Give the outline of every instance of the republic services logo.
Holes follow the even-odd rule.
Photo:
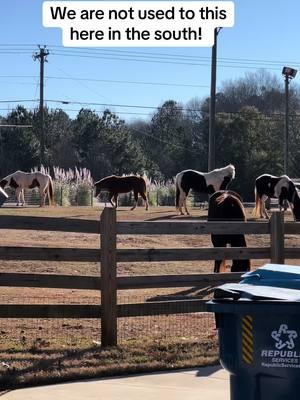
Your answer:
[[[276,342],[275,347],[280,350],[286,347],[288,350],[294,349],[295,345],[294,341],[298,336],[297,332],[294,330],[289,330],[287,325],[285,324],[281,324],[278,330],[276,330],[272,331],[271,336]]]

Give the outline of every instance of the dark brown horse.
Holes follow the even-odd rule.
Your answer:
[[[217,191],[209,198],[208,221],[231,221],[246,221],[245,210],[240,196],[236,192],[230,191]],[[245,237],[243,234],[212,234],[211,239],[214,247],[226,247],[228,243],[232,247],[247,247]],[[231,272],[235,272],[250,271],[250,260],[234,260],[231,268]],[[214,272],[216,273],[223,269],[225,265],[225,260],[216,260],[215,263]]]
[[[133,175],[127,176],[117,176],[113,175],[104,178],[94,184],[96,191],[95,196],[97,197],[101,191],[105,191],[109,192],[109,198],[110,202],[113,206],[117,208],[118,198],[119,193],[127,193],[133,191],[135,203],[131,210],[135,209],[137,204],[138,198],[139,193],[146,203],[146,210],[148,210],[147,187],[145,179],[142,177]],[[113,204],[112,198],[115,202]]]

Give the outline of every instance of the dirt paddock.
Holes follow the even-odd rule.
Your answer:
[[[39,319],[0,319],[0,373],[4,373],[2,382],[9,387],[12,378],[21,385],[48,380],[53,382],[53,362],[70,366],[60,371],[60,375],[55,375],[54,380],[67,379],[80,376],[85,377],[97,375],[115,374],[111,359],[120,366],[124,357],[124,371],[175,367],[183,367],[208,364],[217,360],[217,337],[213,315],[208,313],[192,313],[175,315],[123,318],[118,319],[118,340],[122,347],[127,349],[128,359],[122,349],[119,354],[94,353],[100,342],[100,320],[74,319],[45,320]],[[100,235],[44,231],[1,229],[1,246],[7,246],[100,248]],[[1,287],[0,292],[0,304],[100,304],[100,291]],[[99,276],[100,270],[99,263],[29,261],[12,261],[0,260],[0,272],[40,273]],[[166,248],[211,247],[210,235],[129,235],[118,237],[117,248]],[[199,262],[164,262],[118,263],[118,276],[173,274],[213,273],[213,261]],[[118,303],[139,303],[147,301],[161,301],[165,299],[206,298],[213,294],[210,288],[203,289],[193,288],[181,288],[129,290],[118,291]],[[2,207],[0,211],[0,217],[18,216],[99,220],[101,212],[100,207],[62,207],[30,208]],[[206,221],[207,210],[192,208],[190,216],[179,216],[175,209],[170,207],[152,207],[148,212],[140,207],[133,211],[128,208],[120,208],[117,212],[117,220],[122,221],[130,220],[153,221],[171,220],[176,221]],[[269,246],[269,235],[247,235],[248,246],[254,247]],[[290,247],[300,247],[299,236],[289,234],[286,238],[286,245]],[[259,267],[270,260],[253,260],[252,268]],[[299,260],[286,260],[290,264],[300,264]],[[251,210],[247,210],[248,218],[252,219]],[[287,212],[286,219],[291,221],[291,216]],[[83,357],[87,365],[82,367]]]

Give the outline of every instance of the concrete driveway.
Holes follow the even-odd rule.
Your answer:
[[[101,379],[54,385],[10,391],[1,396],[3,400],[79,400],[83,399],[88,400],[104,399],[109,400],[192,400],[204,398],[211,400],[230,400],[229,383],[229,374],[220,367],[215,367],[209,367],[192,370],[182,370],[174,372],[158,373]]]

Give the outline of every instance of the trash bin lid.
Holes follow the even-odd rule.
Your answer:
[[[269,286],[255,285],[243,283],[230,283],[220,286],[214,290],[214,300],[218,301],[219,300],[247,301],[272,300],[276,300],[294,302],[300,302],[300,290],[298,290],[287,288],[276,288]]]
[[[295,289],[300,291],[300,266],[296,266],[276,264],[267,264],[254,271],[249,272],[242,275],[243,281],[242,279],[241,284],[249,284],[259,286],[265,286]]]

